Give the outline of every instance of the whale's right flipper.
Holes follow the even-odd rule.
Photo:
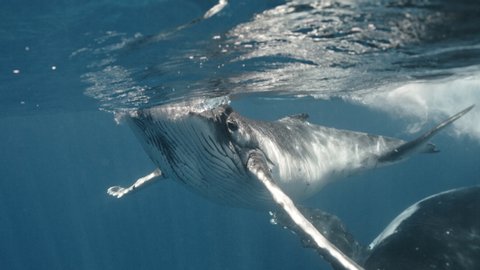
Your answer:
[[[135,190],[136,190],[147,183],[149,183],[153,180],[157,179],[158,177],[162,175],[161,170],[157,168],[151,173],[145,176],[138,179],[130,186],[126,188],[119,186],[113,186],[109,188],[108,187],[107,193],[112,196],[119,198],[120,198],[129,193]]]
[[[315,226],[315,228],[319,231],[333,244],[347,256],[362,266],[368,256],[368,252],[367,248],[359,243],[347,229],[345,224],[337,216],[319,209],[299,207],[300,212]],[[303,232],[284,212],[276,211],[270,212],[272,224],[279,225],[285,229],[289,229],[299,236],[301,242],[305,248],[311,248],[317,251],[322,256],[324,256],[324,250],[319,249],[317,245],[312,241],[310,237]],[[329,260],[333,268],[337,270],[343,270],[344,268],[335,261]]]
[[[253,150],[249,153],[246,165],[248,170],[263,184],[270,193],[276,203],[286,214],[300,229],[303,232],[310,237],[312,241],[322,252],[322,254],[327,260],[348,270],[363,270],[363,268],[345,254],[333,244],[321,233],[315,227],[297,208],[293,202],[275,183],[274,179],[272,179],[270,171],[268,167],[267,161],[263,153],[257,150]]]
[[[452,116],[442,122],[432,129],[426,132],[417,138],[413,140],[407,142],[403,144],[391,151],[385,154],[379,158],[379,162],[395,162],[401,160],[406,157],[415,152],[424,152],[431,153],[438,152],[434,145],[428,142],[429,139],[435,135],[444,128],[452,123],[470,111],[475,105],[471,105],[471,106]]]

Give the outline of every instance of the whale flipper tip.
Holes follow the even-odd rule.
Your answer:
[[[111,186],[113,187],[109,187],[107,191],[108,194],[117,198],[120,198],[124,196],[129,190],[120,186]]]

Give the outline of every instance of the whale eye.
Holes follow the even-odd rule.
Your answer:
[[[238,125],[236,123],[229,121],[227,123],[227,128],[228,128],[230,132],[234,132],[238,130]]]

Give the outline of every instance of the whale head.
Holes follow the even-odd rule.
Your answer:
[[[167,105],[132,111],[125,117],[150,158],[166,177],[186,185],[191,190],[215,201],[230,205],[251,208],[258,208],[272,201],[264,189],[260,187],[258,182],[253,179],[246,168],[242,144],[248,144],[248,124],[227,104],[210,107],[182,103],[182,104]]]

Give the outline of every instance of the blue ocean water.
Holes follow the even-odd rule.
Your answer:
[[[108,186],[127,183],[155,169],[127,125],[114,123],[112,112],[197,98],[229,96],[233,107],[247,117],[269,120],[300,112],[308,112],[312,123],[409,139],[441,119],[474,103],[480,106],[480,40],[478,18],[480,7],[475,1],[247,1],[231,1],[211,17],[205,18],[206,12],[216,5],[218,1],[53,1],[41,3],[8,0],[0,2],[0,148],[0,269],[330,269],[314,251],[303,248],[296,236],[278,226],[270,225],[268,213],[218,205],[185,190],[182,186],[167,180],[120,200],[107,196]],[[419,155],[406,162],[333,183],[304,204],[321,208],[338,215],[360,242],[367,244],[403,209],[422,198],[448,189],[479,184],[480,114],[478,108],[432,140],[442,151],[434,155]]]

